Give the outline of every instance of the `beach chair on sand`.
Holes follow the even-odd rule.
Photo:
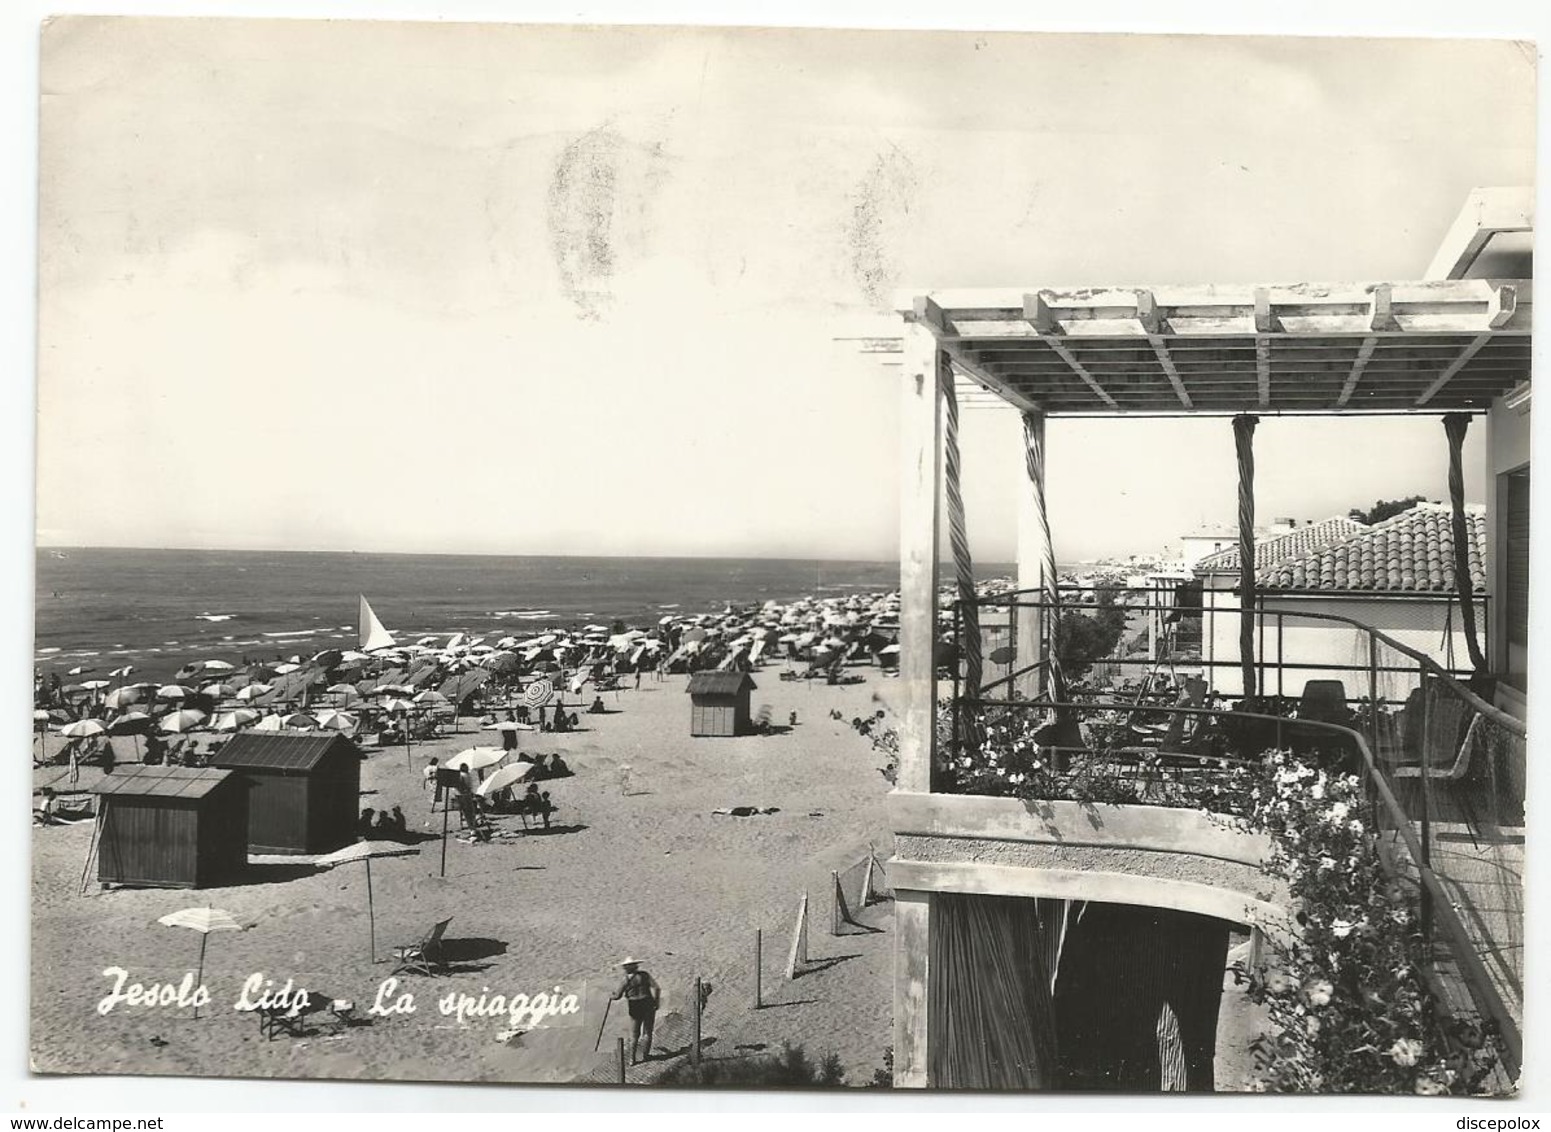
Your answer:
[[[446,964],[441,945],[452,916],[435,924],[427,934],[417,943],[394,948],[397,965],[392,974],[415,973],[433,976],[446,971]]]

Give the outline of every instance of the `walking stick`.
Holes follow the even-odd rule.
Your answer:
[[[595,1052],[598,1052],[603,1034],[612,1004],[613,998],[611,998],[606,1001],[605,1011],[595,1041]]]

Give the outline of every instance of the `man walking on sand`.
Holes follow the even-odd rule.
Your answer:
[[[655,1015],[660,1005],[661,991],[651,974],[640,968],[639,962],[628,956],[620,964],[625,973],[623,982],[612,999],[625,999],[632,1024],[631,1065],[650,1059]]]

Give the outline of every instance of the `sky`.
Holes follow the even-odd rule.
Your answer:
[[[975,287],[1417,279],[1471,188],[1534,181],[1533,57],[1511,42],[492,26],[63,18],[43,33],[39,221],[38,541],[49,544],[566,554],[702,554],[887,559],[898,553],[898,373],[840,339],[885,328],[896,291]],[[1229,422],[1052,420],[1048,432],[1052,531],[1062,560],[1157,550],[1198,523],[1231,520],[1236,488]],[[1446,497],[1442,424],[1427,419],[1264,419],[1256,435],[1259,514],[1317,519],[1406,494]],[[1017,416],[1004,409],[965,412],[965,494],[975,555],[1010,560],[1023,471]],[[1482,498],[1481,424],[1467,443],[1467,494]]]

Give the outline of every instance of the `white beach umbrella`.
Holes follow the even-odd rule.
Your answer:
[[[284,675],[299,670],[301,666],[298,662],[286,662],[274,666],[273,671],[278,675]]]
[[[195,689],[186,686],[174,684],[160,686],[156,691],[155,697],[159,699],[175,700],[185,698],[197,694]]]
[[[95,666],[83,665],[74,667],[68,670],[66,674],[72,676],[81,675],[90,672],[95,671]]]
[[[418,855],[419,848],[394,842],[368,840],[358,842],[317,858],[315,864],[324,867],[332,867],[357,861],[365,861],[369,917],[369,933],[372,962],[376,963],[375,946],[375,917],[371,878],[371,860],[375,857]]]
[[[500,748],[486,747],[475,747],[464,751],[444,761],[441,765],[447,769],[479,771],[500,763],[510,753]]]
[[[59,734],[67,738],[78,738],[89,737],[105,733],[108,729],[102,721],[94,718],[87,718],[62,725],[57,729]]]
[[[283,718],[277,714],[271,714],[261,719],[253,725],[252,730],[266,732],[276,732],[285,729]]]
[[[260,696],[272,690],[272,685],[260,682],[255,682],[247,685],[237,691],[234,697],[241,702],[250,702]]]
[[[106,694],[102,702],[106,707],[117,709],[140,702],[142,697],[140,690],[134,687],[121,687]]]
[[[166,926],[188,928],[201,934],[200,952],[195,983],[196,988],[201,985],[208,935],[214,932],[234,932],[245,930],[228,912],[207,907],[203,908],[187,908],[159,918],[157,922]],[[198,1008],[196,1004],[194,1018],[198,1018]]]
[[[502,767],[494,771],[475,791],[480,797],[489,798],[499,791],[529,779],[537,769],[535,763],[519,762],[512,765]]]
[[[236,666],[226,661],[218,659],[210,659],[203,662],[203,667],[206,671],[217,672],[226,672],[234,670]]]
[[[260,713],[249,709],[238,709],[217,715],[213,720],[211,724],[212,729],[219,731],[235,731],[248,724],[256,722],[260,719]]]
[[[206,713],[196,709],[184,709],[169,713],[161,718],[159,728],[162,732],[175,733],[180,733],[195,729],[201,725],[206,718]]]
[[[219,699],[233,694],[234,688],[230,685],[218,682],[202,686],[200,690],[201,694]]]
[[[323,729],[342,731],[353,731],[358,725],[358,720],[354,715],[338,710],[327,709],[318,713],[316,717],[316,725]]]

